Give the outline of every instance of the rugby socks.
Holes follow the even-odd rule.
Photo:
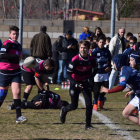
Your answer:
[[[3,102],[7,95],[8,90],[0,89],[0,107],[3,103]]]
[[[16,110],[17,118],[21,116],[21,99],[14,99],[14,105]]]
[[[28,97],[29,97],[29,93],[24,92],[23,99],[24,102],[27,101]]]

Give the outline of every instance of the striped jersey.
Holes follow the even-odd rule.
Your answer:
[[[23,70],[32,74],[37,78],[39,78],[41,75],[42,74],[46,73],[46,71],[44,67],[44,61],[41,61],[40,63],[33,68],[31,69],[26,68],[23,63],[22,67],[22,71]]]
[[[22,50],[21,44],[10,39],[8,40],[6,40],[3,44],[2,49],[1,47],[0,60],[0,73],[8,75],[8,74],[12,74],[13,75],[21,72],[21,70],[19,64],[20,58]]]
[[[91,78],[93,72],[93,68],[96,68],[97,66],[96,59],[92,56],[88,55],[87,59],[82,58],[80,54],[78,55],[77,55],[73,57],[71,62],[68,67],[67,72],[71,73],[71,76],[74,81],[81,82],[87,79]]]

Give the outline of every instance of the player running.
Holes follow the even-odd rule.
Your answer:
[[[93,126],[91,125],[92,107],[92,99],[90,83],[90,78],[92,78],[93,71],[93,68],[96,68],[96,59],[88,54],[90,46],[90,43],[87,41],[83,41],[83,40],[79,42],[79,54],[72,58],[72,60],[67,70],[67,74],[68,78],[70,81],[70,88],[69,93],[71,97],[71,104],[68,105],[64,107],[62,107],[60,115],[60,119],[61,123],[65,123],[67,113],[70,111],[77,109],[78,105],[79,95],[82,91],[83,94],[85,99],[86,109],[86,124],[85,129],[93,129]]]
[[[136,109],[137,107],[139,111],[139,117],[140,115],[140,66],[139,68],[140,62],[140,53],[138,52],[132,52],[130,56],[130,62],[129,62],[131,67],[127,66],[123,66],[127,64],[126,63],[127,58],[122,54],[116,55],[113,59],[114,64],[115,68],[116,69],[120,71],[119,84],[118,86],[110,90],[104,87],[102,88],[102,92],[108,93],[112,93],[122,91],[124,88],[125,90],[126,84],[127,84],[131,85],[132,89],[133,90],[125,94],[126,99],[130,94],[135,94],[135,96],[129,103],[125,108],[123,111],[123,116],[129,120],[139,125],[140,125],[140,116],[139,118],[135,115],[133,113]]]

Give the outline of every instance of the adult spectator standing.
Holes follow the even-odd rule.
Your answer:
[[[83,31],[82,34],[79,35],[79,41],[84,40],[86,40],[87,37],[90,37],[92,41],[94,34],[94,33],[89,30],[89,27],[83,27]]]
[[[45,60],[49,58],[51,58],[52,54],[52,47],[50,38],[48,34],[46,33],[47,27],[43,25],[43,26],[40,27],[40,33],[39,33],[35,35],[34,36],[31,42],[30,47],[31,56],[36,57],[34,58],[38,58],[44,60]]]
[[[57,50],[57,46],[59,42],[59,40],[63,38],[63,36],[59,36],[58,38],[54,43],[52,47],[52,58],[54,62],[54,68],[52,81],[54,85],[55,84],[57,83],[57,79],[59,66],[59,52]]]
[[[125,28],[121,27],[118,32],[118,34],[113,37],[110,42],[109,47],[109,48],[112,58],[113,59],[116,54],[122,54],[124,51],[126,47],[126,39],[124,38],[125,32]],[[113,62],[112,63],[112,69],[109,79],[109,89],[111,89],[114,85],[117,74],[118,76],[118,71],[114,69]]]
[[[2,43],[1,38],[0,40],[0,49],[1,51]]]
[[[72,36],[73,32],[71,30],[67,30],[65,34],[65,38],[64,36],[61,40],[60,38],[57,48],[57,50],[60,52],[59,57],[59,67],[58,74],[57,83],[60,84],[61,84],[62,79],[64,78],[65,81],[67,79],[66,72],[69,64],[71,60],[74,56],[78,54],[79,49],[78,48],[78,41],[74,38]]]

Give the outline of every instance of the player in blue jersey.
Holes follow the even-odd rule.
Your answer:
[[[119,85],[116,87],[110,90],[104,87],[102,88],[102,92],[110,93],[119,92],[117,91],[121,91],[126,87],[126,83],[127,84],[131,85],[132,89],[133,90],[125,94],[126,99],[129,95],[134,94],[135,94],[135,96],[129,103],[125,108],[123,111],[123,116],[129,120],[139,125],[140,125],[140,119],[135,115],[133,113],[136,109],[137,107],[139,111],[139,116],[140,114],[140,71],[139,67],[140,63],[140,53],[138,52],[132,52],[130,56],[130,62],[129,62],[131,67],[127,66],[123,66],[126,65],[126,60],[125,56],[120,54],[115,56],[113,60],[115,68],[120,71]]]
[[[98,67],[96,74],[94,77],[94,85],[93,90],[94,94],[93,107],[93,111],[97,111],[98,110],[97,107],[97,103],[101,109],[103,109],[103,105],[106,98],[104,97],[105,95],[105,93],[100,94],[101,85],[102,86],[103,86],[107,88],[109,87],[109,73],[111,69],[111,55],[110,51],[106,48],[104,47],[105,43],[105,39],[104,37],[100,37],[98,40],[98,47],[92,52],[92,56],[94,56],[95,57],[97,61]]]

